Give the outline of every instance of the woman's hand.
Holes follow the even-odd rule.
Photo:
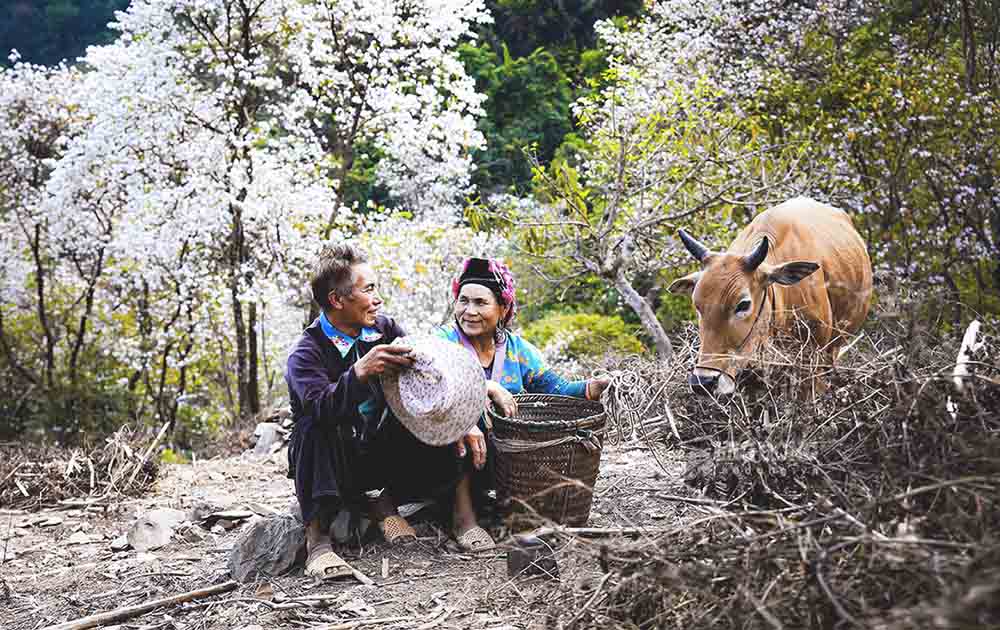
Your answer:
[[[599,400],[604,391],[608,388],[611,383],[611,376],[600,376],[592,379],[587,382],[585,393],[588,400]]]
[[[475,425],[466,435],[455,444],[456,452],[459,458],[464,458],[467,450],[471,451],[472,457],[472,463],[477,470],[482,469],[485,464],[487,456],[485,437],[482,431]]]
[[[493,403],[503,416],[508,417],[514,417],[517,412],[517,407],[516,402],[512,394],[501,385],[493,381],[487,381],[487,393],[489,400]]]

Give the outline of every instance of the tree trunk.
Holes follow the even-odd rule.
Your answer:
[[[259,358],[257,332],[257,305],[255,301],[248,305],[248,320],[247,324],[248,344],[248,398],[249,412],[255,415],[260,412],[260,393],[258,368],[260,362]]]
[[[42,258],[41,245],[41,224],[36,224],[31,248],[35,264],[37,301],[37,312],[45,340],[44,356],[45,360],[45,385],[50,391],[54,388],[55,350],[55,339],[49,324],[45,297],[45,271]]]
[[[249,377],[247,367],[247,333],[242,303],[240,297],[241,264],[243,257],[243,228],[241,210],[238,206],[234,205],[231,209],[233,223],[230,246],[229,279],[231,297],[236,359],[237,393],[237,407],[236,412],[237,418],[244,418],[249,410]]]
[[[962,0],[960,5],[963,52],[965,67],[966,90],[973,94],[978,92],[977,77],[977,46],[975,38],[975,24],[973,12],[969,0]]]
[[[235,268],[230,283],[235,342],[237,382],[237,418],[244,418],[248,410],[248,398],[247,345],[247,339],[242,304],[239,298],[239,282]]]
[[[668,362],[672,357],[673,352],[671,343],[651,306],[634,288],[622,269],[619,269],[614,279],[614,285],[627,303],[639,317],[644,328],[653,339],[658,357]]]

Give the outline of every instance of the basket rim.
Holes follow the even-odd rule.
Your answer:
[[[583,407],[590,407],[590,413],[575,420],[530,421],[504,416],[497,413],[490,407],[485,411],[495,426],[499,425],[523,431],[537,432],[550,431],[554,429],[575,430],[593,428],[606,423],[606,409],[601,402],[568,395],[519,393],[514,395],[515,400],[520,404],[528,404],[527,398],[532,402],[541,403],[547,401],[558,404],[564,408],[569,405]]]

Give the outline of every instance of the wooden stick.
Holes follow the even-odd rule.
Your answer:
[[[364,625],[373,625],[385,623],[399,623],[413,620],[413,617],[388,617],[384,618],[360,619],[344,623],[338,623],[318,626],[314,626],[309,630],[352,630]]]
[[[132,484],[136,477],[151,455],[153,451],[163,438],[170,424],[169,421],[163,425],[155,438],[145,452],[142,458],[135,468],[127,483],[125,484],[124,489],[128,489]]]
[[[351,569],[353,574],[355,578],[363,584],[367,586],[374,586],[375,582],[369,578],[363,573],[352,566]]]
[[[658,534],[670,531],[669,529],[657,528],[644,528],[640,527],[624,528],[569,527],[543,527],[529,533],[535,536],[543,536],[556,533],[568,534],[583,537],[624,536],[637,536]]]
[[[209,587],[135,605],[120,608],[109,612],[101,613],[51,626],[45,630],[81,630],[97,627],[113,621],[118,621],[141,615],[161,607],[189,601],[214,595],[235,589],[238,584],[234,581],[229,581]]]

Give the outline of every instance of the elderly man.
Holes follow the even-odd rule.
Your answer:
[[[391,343],[406,333],[390,318],[379,313],[382,303],[374,272],[363,252],[348,243],[325,247],[317,260],[311,283],[312,294],[322,314],[306,328],[288,359],[286,376],[295,423],[289,448],[289,476],[294,478],[296,493],[306,527],[307,549],[306,574],[325,580],[353,574],[349,565],[333,551],[329,533],[331,522],[339,509],[365,507],[389,544],[415,539],[414,529],[397,513],[398,502],[454,492],[453,529],[457,541],[466,550],[479,551],[494,547],[491,537],[477,525],[470,492],[471,467],[482,468],[487,450],[482,432],[475,427],[454,447],[435,447],[424,444],[402,426],[387,407],[378,377],[413,365],[409,347]]]

